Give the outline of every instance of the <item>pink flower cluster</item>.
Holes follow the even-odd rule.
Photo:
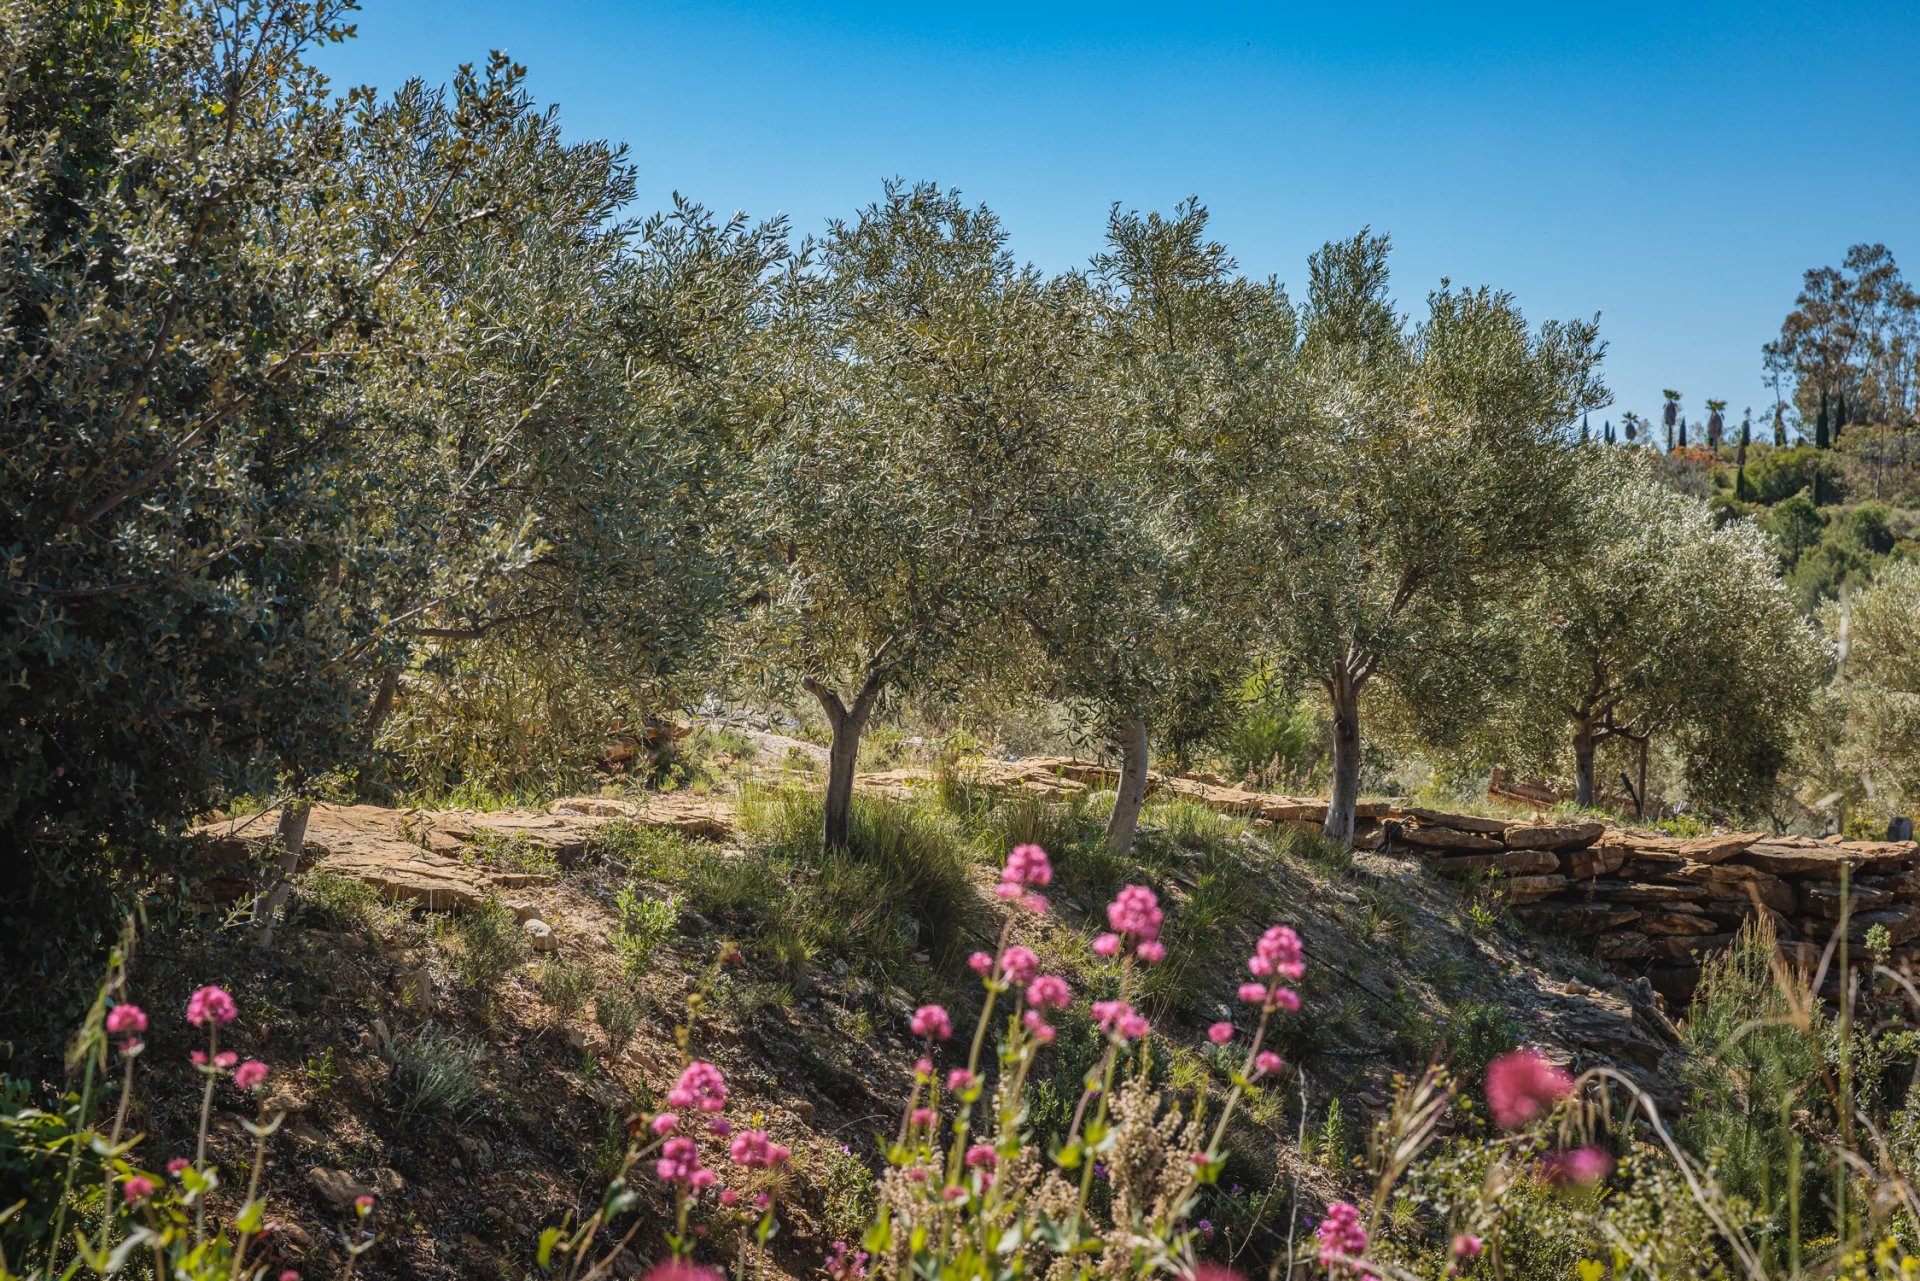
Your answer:
[[[1365,1268],[1356,1268],[1348,1261],[1362,1259],[1367,1248],[1368,1235],[1355,1205],[1343,1201],[1335,1201],[1328,1206],[1326,1214],[1316,1230],[1319,1263],[1333,1275],[1352,1269],[1364,1278],[1372,1275]]]
[[[1489,1066],[1486,1079],[1486,1091],[1489,1109],[1496,1123],[1503,1129],[1514,1130],[1545,1116],[1572,1091],[1572,1080],[1564,1070],[1553,1065],[1532,1049],[1520,1049],[1498,1057]]]
[[[131,1054],[141,1046],[140,1035],[146,1031],[148,1026],[148,1017],[140,1007],[130,1004],[122,1004],[115,1007],[106,1017],[105,1028],[109,1034],[120,1038],[119,1047],[122,1053]]]
[[[1098,1026],[1109,1035],[1127,1041],[1136,1040],[1146,1036],[1150,1029],[1149,1021],[1137,1012],[1131,1004],[1122,1000],[1110,1000],[1093,1003],[1091,1012]]]
[[[1037,913],[1047,911],[1047,899],[1036,891],[1050,885],[1052,874],[1049,858],[1043,848],[1035,844],[1023,844],[1012,847],[995,893],[1004,900],[1019,900],[1022,906]]]
[[[1265,1010],[1297,1011],[1300,1007],[1299,996],[1281,980],[1298,981],[1305,971],[1301,944],[1295,930],[1283,925],[1274,925],[1263,934],[1246,966],[1256,980],[1241,985],[1238,994],[1243,1002],[1260,1006]]]
[[[1603,1179],[1613,1171],[1614,1163],[1613,1156],[1602,1148],[1589,1146],[1552,1153],[1543,1160],[1541,1170],[1548,1182],[1560,1185],[1589,1185]]]
[[[910,1029],[915,1035],[944,1041],[950,1039],[953,1031],[951,1017],[942,1006],[929,1004],[918,1008],[910,1020]]]
[[[218,987],[209,985],[201,987],[191,994],[187,1007],[186,1016],[188,1022],[195,1027],[205,1026],[209,1023],[220,1025],[231,1023],[237,1018],[237,1008],[230,994]]]
[[[656,1175],[664,1182],[683,1184],[695,1190],[700,1190],[710,1186],[717,1181],[717,1175],[701,1166],[697,1144],[692,1137],[676,1136],[667,1139],[662,1148],[662,1154],[655,1164]]]
[[[833,1281],[863,1281],[867,1274],[869,1255],[865,1250],[851,1250],[845,1241],[834,1241],[824,1267]]]
[[[668,1097],[669,1106],[676,1109],[694,1108],[705,1113],[717,1113],[723,1110],[729,1092],[721,1071],[711,1063],[695,1060],[686,1066]]]
[[[763,1130],[748,1130],[734,1137],[730,1146],[730,1156],[735,1163],[748,1168],[769,1169],[785,1163],[792,1153],[787,1146],[772,1142]]]
[[[1122,888],[1107,908],[1107,917],[1111,932],[1100,934],[1092,945],[1096,955],[1112,957],[1129,948],[1143,964],[1156,964],[1164,959],[1165,949],[1158,939],[1164,913],[1152,888],[1140,885],[1129,885]]]

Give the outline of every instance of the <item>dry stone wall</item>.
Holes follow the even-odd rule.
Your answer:
[[[1811,970],[1837,937],[1844,909],[1850,962],[1866,965],[1869,932],[1883,929],[1896,963],[1920,970],[1920,845],[1912,841],[1849,841],[1737,831],[1682,839],[1586,819],[1568,820],[1537,814],[1507,819],[1380,804],[1361,805],[1355,845],[1361,848],[1414,855],[1438,875],[1456,879],[1495,877],[1503,894],[1529,928],[1575,941],[1623,976],[1645,977],[1671,1000],[1685,1000],[1699,979],[1702,960],[1729,945],[1746,919],[1762,915],[1772,920],[1783,955]],[[1313,825],[1325,819],[1325,802],[1251,792],[1217,777],[1153,777],[1154,789],[1253,817],[1257,823]],[[1112,785],[1118,773],[1112,768],[1069,759],[1023,762],[1085,785]]]

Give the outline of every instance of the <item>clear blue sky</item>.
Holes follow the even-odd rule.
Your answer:
[[[1920,279],[1920,6],[1906,3],[1598,5],[1286,4],[1241,8],[1157,5],[615,3],[611,0],[367,0],[358,39],[320,60],[338,80],[389,88],[412,74],[440,80],[498,47],[528,66],[534,95],[559,104],[569,133],[630,143],[649,209],[676,190],[725,212],[785,213],[802,233],[875,198],[885,177],[934,178],[991,205],[1009,225],[1016,254],[1051,270],[1082,264],[1097,248],[1110,201],[1147,210],[1197,193],[1247,272],[1303,281],[1306,255],[1322,241],[1370,225],[1394,236],[1397,294],[1412,306],[1440,276],[1512,289],[1531,318],[1601,313],[1615,420],[1623,409],[1657,413],[1661,387],[1681,388],[1691,418],[1709,397],[1767,405],[1758,352],[1790,306],[1804,268],[1839,261],[1850,242],[1880,240]]]

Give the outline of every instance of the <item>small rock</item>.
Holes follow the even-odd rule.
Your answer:
[[[329,1209],[337,1213],[344,1213],[353,1209],[356,1198],[375,1194],[373,1188],[356,1180],[344,1171],[315,1166],[308,1171],[308,1183]]]
[[[803,1122],[810,1123],[814,1120],[815,1106],[809,1099],[799,1098],[792,1101],[793,1109]]]
[[[535,952],[550,952],[556,950],[558,945],[553,926],[534,916],[525,921],[522,927]]]
[[[1570,996],[1577,996],[1585,994],[1588,989],[1579,979],[1570,979],[1565,986],[1564,993]]]
[[[372,1172],[371,1180],[375,1193],[380,1197],[389,1199],[397,1196],[406,1189],[406,1181],[397,1171],[389,1167],[380,1167]]]
[[[570,1027],[565,1030],[565,1038],[570,1048],[577,1052],[584,1052],[590,1044],[590,1038],[587,1032],[579,1028]]]

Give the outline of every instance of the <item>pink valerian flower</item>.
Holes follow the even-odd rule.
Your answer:
[[[947,1089],[951,1092],[956,1092],[964,1090],[974,1085],[977,1079],[973,1072],[963,1067],[956,1067],[949,1072],[946,1081]]]
[[[1007,980],[1016,984],[1027,984],[1038,974],[1038,957],[1031,949],[1020,945],[1013,945],[1006,948],[1000,956],[1000,970]]]
[[[1065,979],[1055,975],[1038,975],[1028,986],[1026,995],[1029,1004],[1037,1009],[1065,1009],[1071,1002],[1071,991]]]
[[[998,1159],[997,1153],[990,1145],[983,1143],[975,1143],[967,1149],[964,1159],[966,1165],[970,1167],[991,1169],[997,1165]]]
[[[950,1039],[953,1031],[951,1019],[946,1010],[938,1005],[925,1005],[916,1010],[910,1021],[910,1029],[915,1035],[943,1041]]]
[[[1039,1010],[1029,1009],[1022,1014],[1022,1022],[1030,1034],[1041,1044],[1051,1044],[1056,1036],[1056,1029],[1045,1021]]]
[[[148,1017],[140,1007],[130,1004],[117,1005],[107,1016],[104,1027],[107,1033],[121,1038],[119,1047],[123,1053],[131,1053],[141,1045],[140,1034],[145,1032],[148,1026]]]
[[[1222,1021],[1213,1023],[1209,1028],[1207,1034],[1210,1041],[1217,1045],[1223,1045],[1231,1041],[1235,1034],[1235,1030],[1231,1022]]]
[[[961,1185],[949,1185],[942,1189],[942,1196],[946,1201],[953,1202],[966,1199],[968,1193],[966,1188]]]
[[[995,893],[1004,899],[1021,898],[1031,889],[1047,887],[1051,883],[1052,871],[1048,857],[1043,848],[1035,844],[1023,844],[1012,847]]]
[[[696,1060],[689,1063],[683,1070],[667,1100],[673,1109],[695,1108],[702,1112],[717,1113],[723,1110],[729,1091],[722,1072],[711,1063]]]
[[[714,1134],[724,1138],[732,1133],[732,1123],[723,1117],[715,1117],[710,1124]]]
[[[649,1126],[651,1132],[657,1136],[662,1136],[670,1133],[677,1129],[680,1119],[677,1114],[670,1112],[663,1112],[654,1117]]]
[[[1262,1050],[1256,1055],[1254,1061],[1254,1074],[1256,1078],[1276,1073],[1284,1067],[1284,1062],[1278,1054],[1271,1051]]]
[[[771,1141],[764,1130],[747,1130],[734,1137],[730,1147],[730,1156],[735,1163],[748,1168],[771,1169],[786,1162],[792,1153],[788,1147]]]
[[[910,1124],[916,1127],[929,1127],[936,1123],[937,1114],[932,1108],[920,1107],[913,1110],[910,1116]]]
[[[1238,992],[1239,998],[1246,1003],[1260,1006],[1267,1010],[1296,1011],[1300,1008],[1300,999],[1294,991],[1277,983],[1270,985],[1259,981],[1240,985]]]
[[[1483,1251],[1483,1241],[1476,1235],[1464,1232],[1455,1235],[1452,1240],[1451,1250],[1456,1259],[1464,1260],[1479,1257]]]
[[[213,1060],[214,1067],[220,1070],[228,1070],[234,1068],[238,1062],[238,1053],[233,1051],[222,1051],[214,1055]]]
[[[269,1073],[268,1065],[258,1060],[249,1060],[234,1069],[234,1082],[242,1089],[253,1089],[265,1081]]]
[[[191,1162],[186,1158],[182,1157],[177,1157],[168,1161],[165,1168],[169,1176],[178,1177],[191,1166]]]
[[[237,1008],[231,995],[221,988],[209,985],[201,987],[191,994],[187,1007],[186,1016],[188,1022],[195,1027],[206,1026],[209,1022],[219,1025],[231,1023],[237,1018]]]
[[[643,1277],[641,1281],[724,1281],[722,1274],[712,1268],[696,1264],[684,1259],[670,1257],[653,1266]]]
[[[686,1135],[667,1138],[655,1163],[656,1176],[663,1182],[691,1185],[695,1174],[702,1170],[696,1141]]]
[[[1319,1243],[1318,1256],[1319,1264],[1332,1274],[1355,1269],[1363,1277],[1371,1275],[1363,1268],[1355,1268],[1351,1262],[1363,1257],[1368,1244],[1368,1235],[1360,1219],[1359,1209],[1350,1203],[1338,1200],[1329,1205],[1325,1216],[1315,1232]]]
[[[740,1195],[734,1188],[723,1188],[719,1195],[720,1204],[725,1207],[731,1207],[737,1204]]]
[[[369,1215],[375,1207],[375,1196],[364,1194],[356,1197],[354,1203],[357,1214],[362,1217]]]
[[[1571,1092],[1573,1082],[1568,1074],[1531,1049],[1520,1049],[1501,1056],[1492,1062],[1487,1070],[1486,1089],[1489,1108],[1494,1120],[1502,1129],[1513,1130],[1549,1114],[1557,1104]]]
[[[851,1251],[845,1241],[834,1241],[825,1264],[826,1272],[836,1281],[863,1281],[867,1274],[869,1255],[865,1250]]]
[[[124,1200],[129,1205],[136,1204],[150,1196],[155,1191],[155,1184],[143,1175],[131,1175],[122,1182],[121,1189]]]
[[[301,1281],[300,1273],[296,1270],[291,1269],[287,1269],[280,1272],[278,1281]]]
[[[1260,978],[1274,974],[1296,983],[1305,973],[1301,941],[1294,930],[1284,925],[1274,925],[1264,932],[1248,965],[1249,971]]]
[[[984,951],[974,951],[968,959],[969,968],[978,974],[984,977],[991,973],[994,964],[992,955]]]
[[[1202,1261],[1195,1264],[1191,1276],[1191,1281],[1246,1281],[1244,1275],[1231,1268],[1214,1263]],[[1210,1223],[1207,1230],[1208,1239],[1211,1239]]]
[[[1148,1035],[1149,1024],[1145,1017],[1138,1014],[1130,1004],[1120,999],[1093,1003],[1091,1009],[1094,1019],[1104,1032],[1124,1040],[1136,1040]]]
[[[1589,1146],[1550,1154],[1542,1163],[1543,1172],[1549,1183],[1587,1185],[1605,1178],[1614,1169],[1614,1160],[1610,1153],[1601,1148]]]
[[[1156,964],[1164,959],[1165,951],[1158,938],[1164,914],[1152,889],[1142,885],[1129,885],[1122,888],[1107,908],[1107,917],[1111,932],[1098,936],[1093,946],[1097,955],[1112,956],[1129,946],[1143,963]]]
[[[931,1080],[934,1073],[934,1066],[930,1058],[922,1057],[917,1061],[915,1071],[918,1078],[924,1080]]]
[[[198,1067],[205,1067],[209,1062],[208,1057],[205,1051],[195,1050],[190,1052],[189,1058],[192,1064]]]

